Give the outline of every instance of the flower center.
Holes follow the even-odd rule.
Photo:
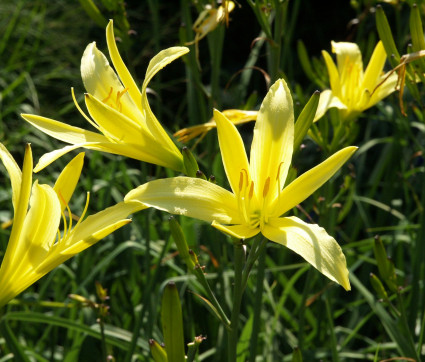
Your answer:
[[[113,96],[114,92],[113,87],[110,87],[110,90],[106,98],[102,100],[102,102],[108,105],[121,113],[122,113],[122,109],[121,98],[128,90],[128,88],[126,88],[121,91],[117,91],[115,100],[114,102]]]
[[[281,190],[282,190],[281,175],[283,162],[280,163],[276,173],[276,178],[274,179],[269,176],[265,179],[263,187],[259,196],[255,192],[254,181],[251,180],[247,170],[243,168],[240,172],[240,175],[238,191],[238,207],[245,223],[250,228],[258,228],[263,229],[264,225],[268,223],[270,216],[273,215],[273,209],[275,208],[270,206],[273,205],[273,197],[279,199]],[[274,188],[277,192],[276,193],[272,192]]]

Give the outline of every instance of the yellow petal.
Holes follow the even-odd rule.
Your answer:
[[[155,180],[142,185],[128,193],[125,197],[125,201],[138,201],[148,206],[175,214],[188,216],[209,222],[215,221],[225,224],[240,224],[241,220],[239,214],[237,201],[235,195],[221,187],[205,180],[187,177],[176,177],[172,178]]]
[[[155,74],[167,65],[179,57],[189,52],[189,49],[185,47],[172,47],[159,52],[156,56],[152,58],[147,69],[145,79],[142,86],[142,108],[145,113],[146,120],[145,118],[146,125],[153,136],[155,138],[172,152],[176,154],[177,157],[181,157],[181,162],[183,162],[183,158],[177,148],[154,115],[150,107],[147,96],[146,91],[147,86]]]
[[[331,41],[332,49],[333,53],[335,53],[337,57],[337,65],[340,76],[349,72],[348,66],[351,64],[357,64],[363,71],[363,65],[361,53],[359,48],[356,43],[346,42],[337,42]],[[363,77],[362,73],[360,77]]]
[[[364,90],[368,90],[369,94],[371,94],[381,78],[385,62],[387,57],[384,46],[380,40],[376,46],[366,69],[361,87]]]
[[[252,237],[256,235],[260,232],[260,229],[258,228],[253,229],[248,227],[245,225],[223,225],[219,223],[214,221],[212,224],[212,226],[225,233],[235,238],[240,239],[247,239]]]
[[[337,108],[343,110],[347,109],[346,105],[344,105],[338,97],[334,96],[332,91],[330,90],[324,90],[324,91],[320,93],[319,103],[317,108],[316,113],[314,120],[315,123],[317,121],[324,116],[328,109],[333,108]]]
[[[326,66],[328,71],[330,86],[335,97],[341,97],[341,81],[339,73],[337,68],[332,58],[327,51],[322,51],[322,55],[325,61]]]
[[[113,27],[113,20],[110,20],[107,26],[106,31],[106,36],[109,53],[113,64],[122,82],[136,105],[141,111],[141,93],[138,87],[130,73],[127,68],[121,57],[116,44],[115,39]]]
[[[145,129],[144,133],[142,126],[138,124],[124,114],[110,107],[106,104],[102,102],[97,98],[89,94],[85,94],[85,99],[87,108],[91,116],[99,126],[103,134],[109,139],[119,143],[136,143],[144,134],[148,134]]]
[[[0,144],[0,157],[9,175],[11,181],[12,191],[12,201],[15,212],[16,212],[17,204],[18,202],[22,179],[22,173],[19,167],[12,156],[6,148],[1,142]]]
[[[261,195],[267,178],[270,177],[269,189],[277,194],[278,188],[275,183],[280,179],[280,184],[283,185],[290,165],[293,151],[294,133],[294,118],[292,97],[285,81],[281,78],[272,85],[261,105],[256,121],[251,149],[250,160],[251,174],[254,182],[255,192],[257,195]]]
[[[308,197],[332,177],[353,154],[357,149],[357,147],[351,146],[352,147],[347,147],[335,153],[320,164],[306,172],[297,178],[286,187],[283,190],[279,196],[276,209],[275,215],[280,216],[303,201]]]
[[[346,260],[341,248],[335,240],[335,239],[328,235],[324,229],[315,224],[308,224],[295,217],[288,217],[286,218],[272,219],[268,225],[267,223],[262,231],[264,236],[270,240],[285,246],[297,253],[318,270],[330,279],[340,284],[347,290],[351,289],[348,277],[349,272],[346,265]]]
[[[70,161],[65,167],[57,179],[53,189],[54,189],[57,194],[61,204],[61,212],[65,209],[69,202],[74,191],[81,174],[82,169],[84,161],[84,153],[80,153]]]
[[[371,107],[395,91],[398,83],[398,75],[397,73],[393,73],[387,78],[387,74],[381,76],[380,81],[386,80],[376,88],[375,87],[374,91],[371,96],[367,105],[368,108]]]
[[[22,118],[23,118],[32,125],[50,136],[67,143],[75,144],[79,144],[89,142],[110,142],[107,138],[99,133],[88,131],[84,129],[72,126],[55,120],[40,116],[28,114],[21,114]]]
[[[106,102],[110,105],[117,108],[128,117],[140,122],[142,115],[139,109],[131,98],[129,93],[125,89],[115,72],[110,66],[108,61],[102,52],[97,49],[95,41],[86,47],[81,62],[81,70],[82,78],[86,91],[98,99]]]
[[[244,170],[249,174],[249,165],[243,141],[239,133],[234,124],[227,119],[221,112],[214,110],[214,118],[217,124],[219,144],[223,163],[228,180],[232,189],[236,195],[239,191],[240,173]],[[247,179],[250,179],[249,175]]]
[[[22,231],[26,217],[31,191],[33,162],[32,157],[32,152],[29,143],[26,147],[22,175],[22,181],[17,204],[14,215],[14,220],[7,248],[0,269],[0,277],[3,278],[3,275],[7,275],[12,268],[17,249],[19,248]],[[9,280],[6,277],[5,280]]]

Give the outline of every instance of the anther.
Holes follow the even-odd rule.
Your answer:
[[[266,196],[268,193],[270,185],[270,177],[267,177],[267,178],[264,185],[263,192],[263,198],[266,197]]]

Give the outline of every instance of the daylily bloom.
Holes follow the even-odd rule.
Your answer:
[[[338,243],[318,225],[308,224],[296,217],[286,217],[282,216],[309,196],[328,180],[350,157],[355,151],[357,147],[348,147],[337,152],[320,164],[284,187],[293,154],[294,132],[294,119],[292,98],[284,80],[278,80],[270,89],[260,108],[255,126],[249,161],[245,149],[243,141],[235,125],[218,111],[214,111],[214,118],[217,124],[219,144],[225,170],[232,192],[202,179],[186,177],[178,177],[151,181],[129,192],[124,201],[139,201],[145,205],[176,214],[185,215],[209,222],[218,229],[236,238],[249,238],[261,233],[268,239],[289,248],[297,253],[326,276],[340,284],[346,289],[350,289],[345,257]]]
[[[226,25],[228,25],[229,16],[228,14],[234,9],[235,5],[234,1],[224,0],[222,5],[217,8],[214,8],[209,5],[208,4],[205,8],[201,13],[193,25],[193,30],[195,33],[195,39],[191,42],[187,43],[187,45],[198,43],[202,39],[209,33],[213,31],[221,22],[226,22]]]
[[[53,188],[45,184],[40,184],[36,180],[32,186],[33,163],[31,149],[28,144],[25,154],[22,172],[6,148],[0,142],[0,156],[11,180],[14,217],[9,241],[0,268],[0,308],[32,284],[63,262],[94,244],[98,241],[131,221],[126,216],[145,207],[135,203],[127,204],[123,202],[88,217],[83,221],[88,205],[88,199],[83,213],[73,228],[72,221],[72,215],[69,208],[68,203],[73,193],[80,175],[83,164],[84,153],[80,153],[67,165],[59,176]],[[63,232],[58,231],[62,219],[63,221]],[[69,216],[67,221],[64,212],[66,208]]]
[[[43,117],[35,115],[23,114],[22,117],[34,126],[53,137],[71,144],[61,149],[45,154],[40,160],[34,171],[37,172],[64,154],[74,149],[82,147],[121,155],[170,168],[180,172],[184,172],[183,158],[181,153],[158,121],[150,108],[146,92],[148,84],[155,74],[164,67],[189,51],[187,47],[171,47],[160,52],[150,61],[142,87],[140,91],[118,52],[113,30],[113,24],[111,19],[106,29],[106,36],[109,53],[118,76],[112,68],[103,53],[96,48],[95,42],[88,45],[83,55],[81,63],[81,72],[84,85],[88,93],[85,96],[86,105],[91,118],[84,114],[78,105],[73,94],[74,101],[77,107],[89,123],[102,133],[93,132]]]
[[[207,123],[202,124],[189,127],[179,130],[172,136],[176,137],[179,142],[185,143],[198,136],[201,136],[197,143],[206,135],[206,133],[215,128],[216,128],[216,123],[213,116]],[[222,112],[233,124],[238,125],[252,121],[255,121],[257,117],[258,111],[248,111],[236,109],[229,109]]]
[[[337,60],[336,65],[327,51],[321,51],[328,71],[331,89],[323,91],[320,96],[320,100],[316,114],[315,121],[321,118],[329,108],[335,107],[340,109],[343,120],[355,118],[362,112],[371,107],[396,90],[396,87],[398,78],[397,74],[384,74],[383,70],[387,57],[383,44],[380,40],[375,48],[369,63],[365,71],[363,69],[362,55],[357,44],[346,42],[332,42],[332,52],[336,54]]]

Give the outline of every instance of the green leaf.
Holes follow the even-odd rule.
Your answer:
[[[382,8],[379,4],[376,8],[376,21],[378,33],[380,38],[383,43],[386,52],[389,60],[392,66],[393,67],[397,66],[400,61],[400,56],[395,44],[393,36],[386,16]]]
[[[164,337],[165,347],[168,359],[169,362],[185,362],[185,357],[182,313],[179,295],[178,296],[178,291],[174,282],[170,282],[166,286],[163,294],[161,312],[163,333]]]
[[[301,112],[295,124],[294,135],[294,152],[297,152],[304,138],[313,122],[317,109],[320,97],[320,91],[315,91]]]
[[[1,320],[3,321],[0,324],[0,329],[1,335],[5,340],[8,347],[12,352],[14,356],[14,360],[19,361],[25,362],[29,362],[30,361],[28,357],[26,355],[23,349],[16,338],[9,326],[5,320]]]

